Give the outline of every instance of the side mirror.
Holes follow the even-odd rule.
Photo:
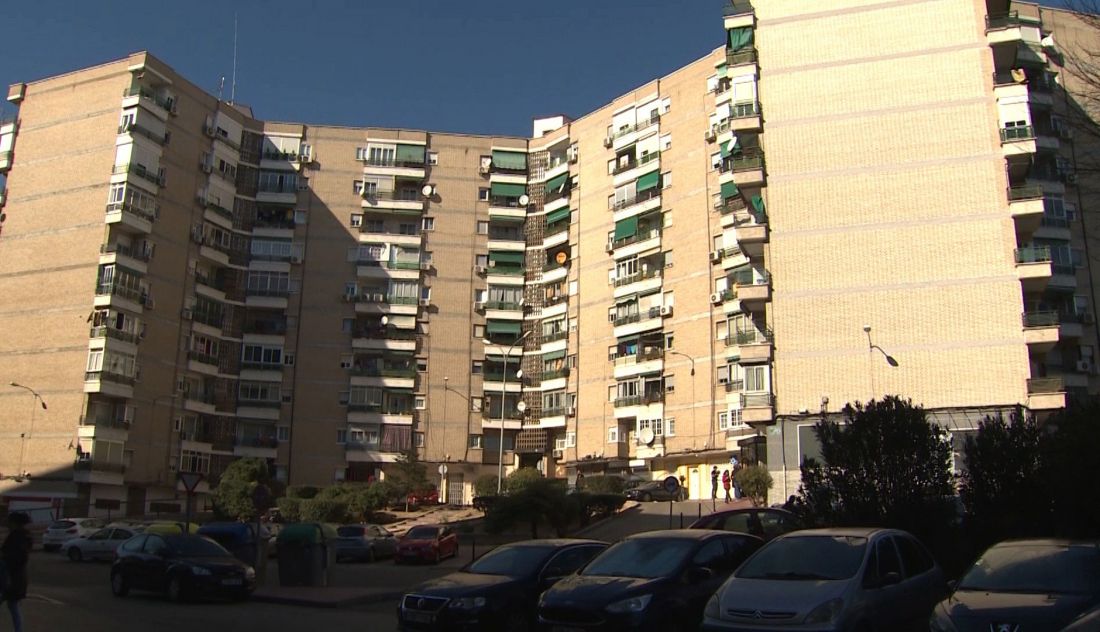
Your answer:
[[[715,575],[712,569],[705,567],[692,567],[687,572],[685,576],[687,583],[692,584],[698,584],[713,578]]]
[[[884,587],[898,584],[901,580],[900,574],[896,572],[888,572],[880,578],[879,586]]]

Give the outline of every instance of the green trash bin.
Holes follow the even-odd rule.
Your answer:
[[[328,586],[328,570],[334,565],[336,532],[331,526],[318,523],[292,523],[284,526],[280,531],[277,538],[279,576],[280,586]]]

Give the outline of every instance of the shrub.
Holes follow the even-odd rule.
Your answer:
[[[486,474],[477,478],[475,482],[475,496],[480,497],[492,496],[497,494],[497,475]]]
[[[505,478],[503,486],[503,493],[510,495],[517,494],[534,485],[540,484],[541,481],[546,480],[543,476],[541,472],[534,468],[527,467],[518,469],[514,471]]]
[[[621,477],[610,475],[601,475],[597,476],[584,477],[583,482],[582,489],[593,494],[622,494],[625,487],[625,482]]]
[[[281,519],[286,522],[299,522],[301,519],[301,507],[302,499],[293,497],[284,497],[278,499],[276,503]]]
[[[301,501],[300,518],[301,522],[346,522],[348,517],[348,503],[341,500],[314,498]]]
[[[286,496],[289,498],[306,499],[313,499],[320,491],[317,487],[304,485],[288,487],[286,491]]]
[[[767,502],[768,492],[773,486],[773,479],[765,466],[760,465],[746,466],[735,474],[735,480],[740,486],[742,492],[752,500],[754,506],[765,506]]]

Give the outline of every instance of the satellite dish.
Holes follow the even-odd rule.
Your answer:
[[[555,257],[555,261],[560,265],[564,265],[568,259],[568,254],[564,251],[562,251],[557,253]]]
[[[526,206],[530,203],[530,199],[528,195],[525,194],[520,196],[518,201],[521,206]]]
[[[429,184],[425,184],[421,190],[423,197],[431,197],[435,193],[435,189],[433,185]]]
[[[521,370],[517,370],[515,375],[516,375],[517,378],[522,378],[523,374],[523,371]],[[524,402],[520,402],[521,404]]]
[[[519,401],[516,406],[517,410],[521,413],[523,413],[526,409],[526,405],[524,401]]]
[[[655,434],[651,428],[643,428],[640,433],[640,438],[646,445],[650,445],[654,442],[655,438]]]

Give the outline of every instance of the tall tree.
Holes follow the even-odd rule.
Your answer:
[[[214,504],[219,514],[224,518],[235,519],[239,518],[254,519],[259,511],[267,510],[267,507],[256,508],[253,495],[269,498],[273,504],[275,498],[281,495],[278,483],[271,478],[267,462],[258,458],[242,458],[234,461],[227,467],[213,493]],[[267,494],[255,494],[260,485],[268,489]]]

